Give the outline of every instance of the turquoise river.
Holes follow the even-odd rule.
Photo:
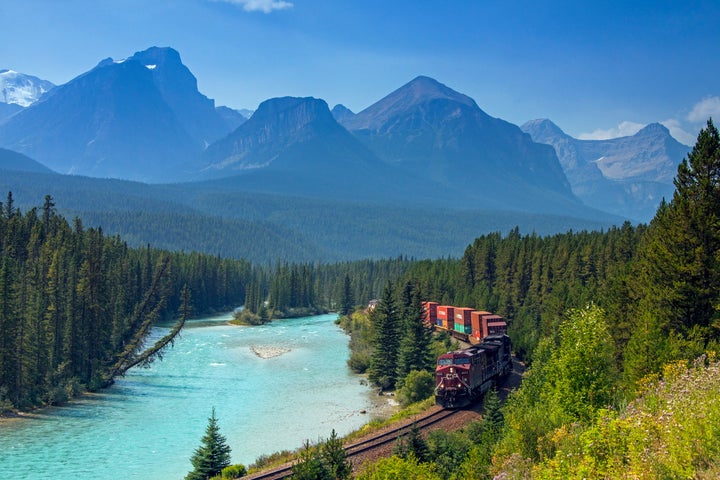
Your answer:
[[[192,468],[189,459],[199,444],[214,406],[221,430],[232,450],[232,463],[252,463],[259,455],[285,449],[297,449],[307,439],[312,442],[328,437],[334,428],[341,436],[370,421],[370,412],[378,406],[369,387],[347,369],[348,337],[334,323],[336,314],[275,321],[265,326],[245,327],[228,325],[229,315],[190,321],[171,350],[148,368],[135,368],[109,388],[64,407],[46,409],[32,417],[0,421],[0,479],[100,480],[105,479],[181,479]],[[152,335],[162,336],[168,328],[156,327]]]

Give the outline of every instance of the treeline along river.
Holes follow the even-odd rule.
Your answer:
[[[0,478],[72,480],[83,479],[181,479],[192,467],[188,459],[199,445],[213,407],[230,446],[234,463],[250,464],[260,455],[300,447],[306,438],[312,442],[328,437],[334,428],[341,436],[369,421],[369,415],[360,412],[372,409],[372,392],[347,368],[348,338],[334,323],[336,315],[325,315],[277,321],[262,326],[244,327],[228,325],[229,315],[189,321],[172,349],[167,350],[163,360],[154,362],[149,368],[133,368],[110,388],[66,406],[42,410],[33,418],[3,420],[0,424]],[[170,327],[158,326],[152,333],[158,338],[167,333]]]

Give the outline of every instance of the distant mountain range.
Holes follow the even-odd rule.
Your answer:
[[[653,216],[662,198],[670,199],[674,190],[673,180],[679,163],[691,149],[672,138],[667,128],[658,123],[648,125],[632,136],[603,140],[578,140],[566,134],[550,120],[541,119],[528,122],[521,127],[535,141],[553,146],[575,194],[587,205],[605,211],[635,219],[646,220]]]
[[[229,132],[242,121],[217,111],[213,101],[198,92],[196,79],[182,63],[178,52],[169,48],[151,48],[122,61],[102,60],[95,68],[52,90],[32,105],[9,118],[0,128],[0,144],[30,156],[58,172],[103,177],[126,178],[147,181],[176,180],[192,172],[195,162],[205,147]]]
[[[341,116],[341,123],[381,159],[408,172],[413,172],[440,185],[426,193],[437,198],[456,196],[464,200],[469,198],[473,204],[499,208],[534,210],[533,205],[562,209],[570,208],[576,200],[554,152],[551,148],[534,142],[516,126],[497,118],[491,117],[481,110],[473,100],[428,77],[420,76],[359,113]]]
[[[671,183],[672,169],[688,149],[672,141],[668,133],[653,126],[628,139],[595,143],[570,138],[548,121],[529,122],[522,128],[484,113],[472,99],[428,77],[418,77],[357,114],[339,104],[331,111],[322,99],[289,97],[268,99],[253,112],[218,107],[197,89],[197,81],[174,49],[153,47],[123,60],[104,59],[89,71],[60,86],[26,87],[32,77],[15,75],[14,92],[44,92],[34,97],[26,96],[27,106],[0,101],[0,147],[19,152],[60,173],[158,183],[200,181],[198,189],[231,192],[251,192],[329,200],[453,209],[531,212],[597,219],[617,218],[597,211],[611,212],[619,217],[644,220]]]

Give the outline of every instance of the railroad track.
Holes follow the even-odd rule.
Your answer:
[[[458,414],[461,410],[455,410],[437,409],[429,412],[414,420],[413,422],[392,428],[378,433],[366,439],[350,444],[344,446],[348,459],[374,449],[395,441],[400,437],[408,433],[413,426],[421,430],[429,427],[451,416]],[[249,480],[275,480],[287,478],[292,475],[292,464],[288,464],[267,471],[246,476],[242,479]]]

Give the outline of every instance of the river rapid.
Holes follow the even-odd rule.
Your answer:
[[[348,338],[334,323],[336,314],[275,321],[264,326],[248,327],[228,325],[229,315],[190,321],[161,361],[156,361],[148,368],[133,368],[112,387],[63,407],[46,409],[31,418],[6,420],[0,423],[0,478],[72,480],[85,479],[182,479],[192,468],[189,459],[200,443],[214,406],[221,432],[232,449],[232,462],[248,465],[262,454],[299,448],[306,439],[314,442],[328,437],[334,428],[341,436],[371,421],[371,412],[383,407],[374,397],[370,388],[347,368]],[[156,327],[152,335],[158,338],[168,332],[170,328]]]

